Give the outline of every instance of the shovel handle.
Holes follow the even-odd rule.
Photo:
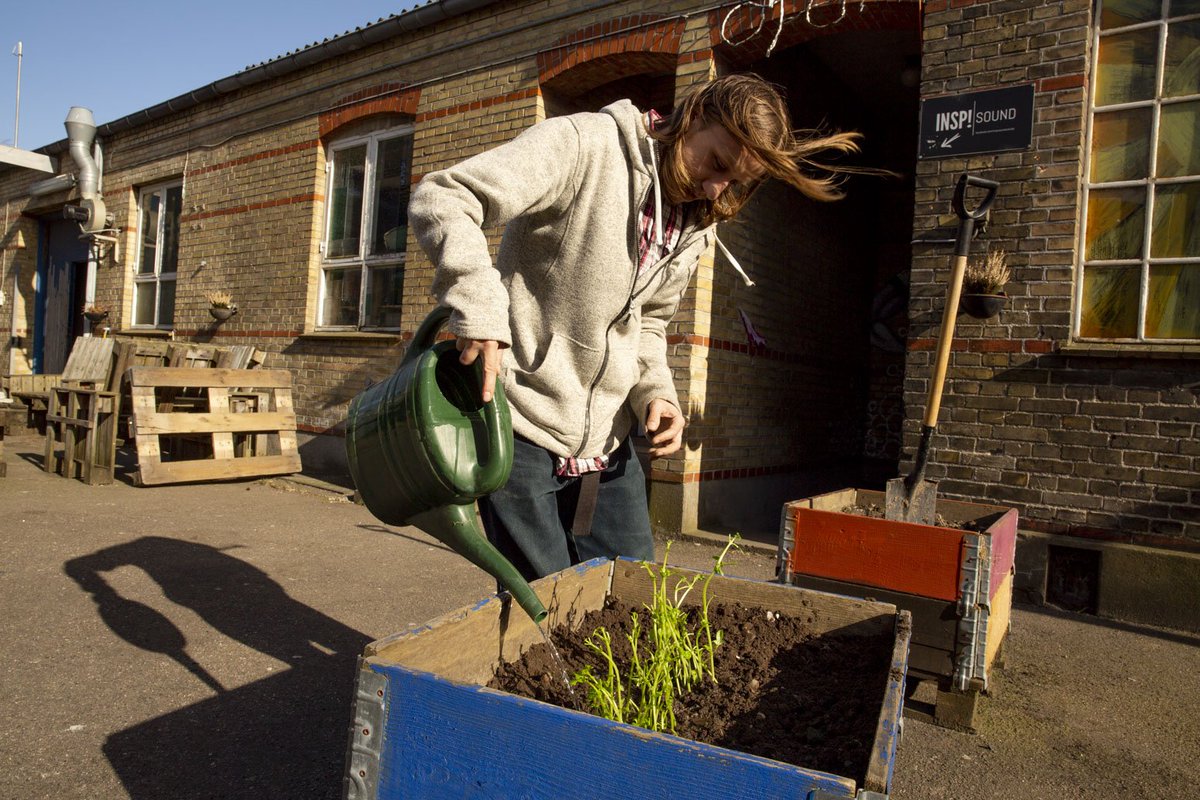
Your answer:
[[[958,178],[952,204],[954,210],[960,219],[981,219],[988,213],[997,193],[999,186],[998,182],[964,173]],[[986,190],[985,196],[974,209],[967,209],[965,203],[966,190],[968,186],[982,188]]]
[[[928,430],[936,427],[954,333],[963,280],[976,220],[985,217],[995,199],[999,184],[994,181],[963,173],[958,179],[953,200],[953,208],[960,220],[956,240],[955,257],[946,296],[934,365],[934,372],[930,382],[924,424]],[[966,208],[965,199],[968,186],[986,189],[985,197],[972,209]]]

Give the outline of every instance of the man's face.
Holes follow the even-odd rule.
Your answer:
[[[667,198],[674,204],[707,198],[714,202],[732,183],[747,185],[761,178],[765,171],[763,165],[720,123],[706,123],[698,119],[680,141],[681,155],[688,179],[685,185],[674,187],[681,196]]]

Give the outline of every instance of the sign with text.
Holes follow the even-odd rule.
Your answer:
[[[924,159],[1027,149],[1031,145],[1034,101],[1034,86],[1029,84],[954,96],[929,98],[921,102],[919,151],[918,157]]]

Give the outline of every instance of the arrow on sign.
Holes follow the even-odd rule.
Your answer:
[[[940,146],[943,148],[949,147],[949,145],[960,137],[960,134],[957,133],[948,139],[942,142]]]

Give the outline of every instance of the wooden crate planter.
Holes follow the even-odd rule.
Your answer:
[[[290,372],[280,370],[138,366],[127,370],[132,405],[131,428],[137,444],[138,482],[142,485],[230,479],[294,473],[302,470],[296,437],[296,417],[292,405]]]
[[[979,694],[988,689],[990,671],[997,662],[1009,625],[1018,519],[1016,508],[938,499],[936,512],[951,526],[969,522],[976,530],[924,525],[868,517],[841,511],[849,506],[884,506],[884,493],[858,489],[846,489],[784,504],[778,547],[779,580],[787,584],[887,602],[911,612],[914,626],[909,664],[910,674],[939,682],[934,720],[946,726],[973,731]]]
[[[803,800],[812,796],[826,798],[884,797],[889,788],[899,734],[910,620],[893,606],[775,584],[717,576],[710,586],[716,600],[807,616],[817,632],[894,637],[890,670],[866,775],[842,777],[639,728],[486,688],[498,663],[517,660],[524,649],[543,640],[538,628],[516,607],[495,597],[368,645],[360,662],[354,720],[350,732],[346,796],[355,800],[385,798],[544,797],[558,800],[678,796],[697,792],[710,797]],[[637,605],[651,600],[652,580],[639,562],[596,560],[534,582],[533,587],[551,612],[544,626],[577,625],[586,611],[600,608],[609,594]]]

